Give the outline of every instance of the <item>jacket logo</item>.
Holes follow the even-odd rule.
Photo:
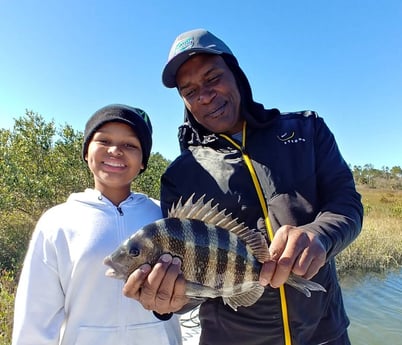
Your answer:
[[[288,144],[292,144],[306,141],[306,139],[301,137],[297,137],[294,131],[293,131],[290,133],[286,132],[280,135],[277,135],[277,139],[284,143],[285,145]]]

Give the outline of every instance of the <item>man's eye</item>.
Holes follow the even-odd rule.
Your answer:
[[[214,82],[218,81],[220,76],[218,75],[214,76],[213,76],[209,78],[208,78],[207,82],[210,84],[214,83]]]
[[[192,90],[187,91],[184,93],[184,97],[189,98],[190,98],[195,94],[195,90],[194,89],[190,89]]]

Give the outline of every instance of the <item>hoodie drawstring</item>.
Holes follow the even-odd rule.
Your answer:
[[[220,136],[230,142],[234,146],[239,149],[242,154],[243,159],[248,169],[250,174],[256,191],[258,196],[259,200],[264,216],[265,223],[269,240],[272,241],[274,234],[269,216],[266,202],[263,194],[262,189],[255,171],[254,167],[250,158],[246,151],[245,147],[246,141],[246,121],[243,122],[242,137],[242,144],[241,148],[240,145],[230,137],[224,134],[220,134]],[[291,338],[289,321],[288,316],[288,312],[287,303],[284,285],[279,287],[280,295],[282,316],[283,322],[285,345],[291,345]]]

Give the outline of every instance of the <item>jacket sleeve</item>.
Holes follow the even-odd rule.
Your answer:
[[[15,301],[12,345],[26,345],[30,344],[45,345],[55,345],[59,344],[60,331],[64,318],[64,296],[57,271],[56,258],[55,252],[52,244],[47,241],[42,233],[37,226],[30,243],[25,259],[18,286]]]
[[[356,190],[353,176],[348,166],[342,157],[332,133],[322,119],[318,117],[315,122],[315,153],[318,197],[320,201],[320,207],[318,215],[312,223],[301,226],[308,230],[318,233],[327,250],[327,260],[332,258],[344,249],[357,237],[361,230],[362,225],[363,211],[360,194]]]

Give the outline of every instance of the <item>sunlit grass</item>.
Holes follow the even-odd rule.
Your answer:
[[[358,188],[361,194],[365,212],[362,231],[359,237],[347,248],[337,256],[337,267],[340,274],[346,274],[354,270],[376,272],[380,272],[385,270],[402,266],[402,191],[367,189]]]

